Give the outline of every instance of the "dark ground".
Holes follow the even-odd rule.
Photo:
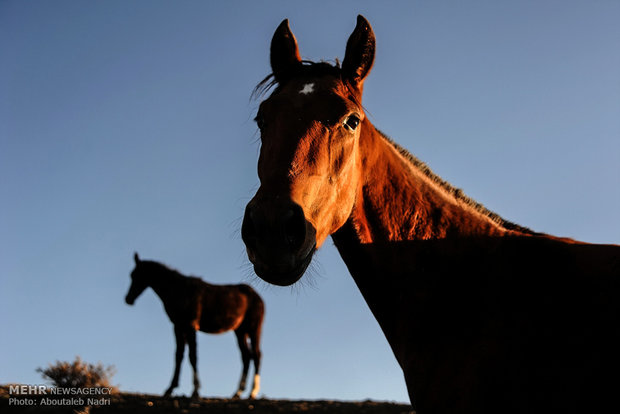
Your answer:
[[[121,414],[128,413],[142,414],[179,413],[187,414],[198,413],[228,413],[232,414],[249,413],[255,414],[280,413],[297,413],[312,414],[316,413],[375,414],[414,414],[412,406],[387,402],[365,401],[343,401],[323,400],[301,401],[261,399],[253,400],[239,400],[202,398],[194,400],[184,397],[163,398],[159,396],[118,392],[108,396],[94,396],[95,400],[103,402],[100,406],[92,405],[88,408],[87,401],[88,396],[26,395],[10,395],[8,385],[1,385],[0,390],[0,412],[21,413],[90,413],[94,414],[115,413]],[[77,397],[83,399],[83,404],[72,405],[68,399]],[[48,405],[42,405],[42,398],[46,398]],[[21,405],[28,402],[33,405]]]

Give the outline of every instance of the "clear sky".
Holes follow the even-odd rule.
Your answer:
[[[620,242],[620,3],[616,1],[337,1],[208,2],[204,1],[1,1],[0,6],[0,315],[0,382],[43,383],[35,368],[76,357],[116,366],[115,382],[126,391],[162,393],[172,377],[174,345],[172,328],[157,297],[149,289],[130,307],[124,303],[135,252],[215,283],[250,282],[266,300],[261,397],[278,398],[408,400],[402,375],[386,341],[332,244],[328,241],[316,258],[312,277],[294,288],[273,288],[253,277],[239,233],[244,207],[257,188],[257,130],[252,120],[259,103],[249,98],[254,86],[270,72],[268,52],[271,35],[282,19],[289,18],[304,59],[340,59],[359,12],[372,23],[377,39],[377,61],[365,85],[364,103],[372,123],[431,166],[435,172],[505,218],[539,231],[600,243]],[[235,391],[242,364],[233,334],[198,336],[202,395],[227,397]],[[187,359],[182,369],[180,394],[191,394],[191,375]]]

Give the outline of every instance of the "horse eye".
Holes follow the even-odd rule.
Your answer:
[[[356,129],[360,122],[360,118],[358,116],[354,115],[349,115],[345,120],[343,124],[345,128],[351,131],[352,133]]]

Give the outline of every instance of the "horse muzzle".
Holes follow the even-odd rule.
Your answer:
[[[316,232],[313,225],[306,219],[302,207],[291,201],[284,201],[278,198],[259,200],[255,198],[247,205],[241,231],[249,259],[253,264],[255,273],[262,279],[269,283],[282,286],[288,286],[298,281],[303,275],[311,261],[316,248]]]

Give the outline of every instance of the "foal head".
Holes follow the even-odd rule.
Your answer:
[[[242,237],[257,275],[268,282],[279,285],[290,285],[301,277],[309,264],[315,251],[328,236],[340,228],[350,216],[357,194],[357,184],[360,178],[359,138],[367,122],[361,104],[363,83],[371,69],[374,58],[375,40],[371,27],[364,17],[358,15],[357,26],[348,40],[342,68],[324,63],[308,63],[301,60],[296,40],[285,19],[278,27],[272,39],[270,60],[274,79],[278,85],[270,97],[261,103],[256,119],[261,135],[261,148],[258,163],[259,189],[247,206],[242,227]]]
[[[131,276],[132,282],[130,288],[126,296],[125,300],[127,304],[132,305],[140,294],[149,286],[149,277],[150,273],[146,268],[145,262],[141,261],[137,253],[134,253],[135,269],[131,272]]]

